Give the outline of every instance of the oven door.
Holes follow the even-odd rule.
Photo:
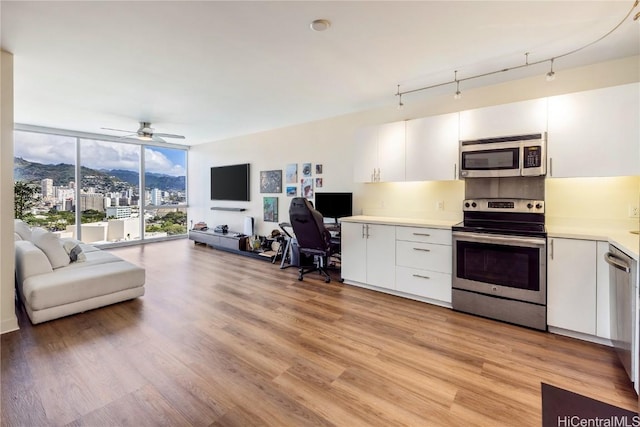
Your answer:
[[[453,235],[453,288],[475,292],[493,296],[529,302],[542,305],[546,305],[546,237],[526,237],[455,231]]]
[[[460,174],[461,178],[502,177],[521,176],[521,150],[520,145],[512,142],[499,143],[461,146],[460,151]]]

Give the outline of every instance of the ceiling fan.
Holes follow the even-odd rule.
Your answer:
[[[129,133],[120,137],[121,138],[134,137],[140,140],[144,141],[148,141],[167,142],[162,138],[168,138],[185,139],[185,137],[181,135],[164,133],[154,133],[154,129],[151,127],[151,122],[140,122],[140,125],[137,131],[127,130],[108,128],[101,128],[101,129],[121,132],[125,132]]]

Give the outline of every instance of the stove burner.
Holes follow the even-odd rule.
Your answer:
[[[475,199],[463,201],[463,217],[464,221],[452,227],[454,231],[525,236],[546,237],[544,213],[544,202],[536,200],[516,199]]]

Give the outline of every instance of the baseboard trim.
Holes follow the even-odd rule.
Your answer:
[[[18,321],[16,316],[15,315],[11,318],[7,319],[3,319],[0,323],[0,334],[3,334],[19,330],[19,326]]]

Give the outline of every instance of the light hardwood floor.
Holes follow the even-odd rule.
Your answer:
[[[49,425],[124,426],[245,426],[254,425],[287,426],[320,425],[355,426],[539,426],[541,422],[541,381],[628,409],[637,411],[637,398],[611,348],[462,314],[447,309],[333,282],[326,284],[315,274],[299,282],[294,268],[280,270],[276,265],[195,245],[186,239],[111,250],[116,254],[147,269],[146,295],[139,299],[34,326],[19,312],[21,330],[1,336],[1,426],[45,426]]]

